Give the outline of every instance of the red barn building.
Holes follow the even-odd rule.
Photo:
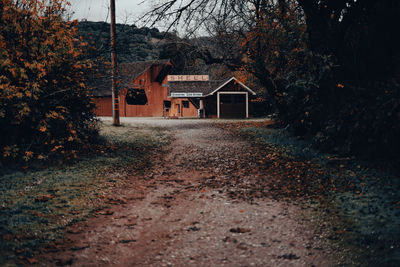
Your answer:
[[[119,64],[118,69],[118,77],[120,92],[119,96],[120,104],[120,117],[156,117],[169,116],[168,112],[169,108],[168,88],[162,85],[173,65],[169,60],[159,60],[157,61],[152,61],[125,63]],[[111,83],[111,79],[108,74],[101,77],[91,79],[90,85],[93,89],[93,100],[96,104],[96,108],[95,112],[97,116],[112,116]],[[181,113],[192,117],[197,116],[197,108],[189,102],[183,109]],[[132,95],[139,95],[139,98],[130,99]],[[181,101],[189,101],[187,98]]]
[[[199,117],[236,118],[248,118],[251,113],[250,98],[255,95],[253,91],[234,77],[218,81],[209,80],[208,75],[168,75],[173,66],[169,60],[160,60],[158,61],[151,61],[127,63],[120,64],[118,68],[120,111],[120,117]],[[99,116],[112,116],[111,83],[111,79],[109,75],[93,78],[88,82],[93,89],[93,99],[96,105],[95,113]]]

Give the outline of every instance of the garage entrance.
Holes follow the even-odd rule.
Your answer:
[[[248,118],[248,92],[217,92],[218,118]]]
[[[193,103],[194,100],[198,100],[200,104],[195,106],[199,109],[198,113],[200,117],[233,118],[249,118],[249,97],[257,95],[256,93],[240,81],[234,77],[223,80],[207,80],[197,81],[193,80],[179,81],[169,81],[168,85],[171,99],[186,98]]]
[[[246,95],[244,94],[222,94],[220,97],[220,117],[223,118],[246,118]]]

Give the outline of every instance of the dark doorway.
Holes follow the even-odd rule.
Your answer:
[[[220,97],[220,118],[246,118],[246,95],[244,94],[221,94]]]

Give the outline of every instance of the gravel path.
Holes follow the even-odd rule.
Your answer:
[[[321,244],[313,231],[314,227],[304,216],[305,212],[297,203],[283,202],[267,198],[258,198],[251,202],[231,197],[236,194],[232,186],[228,189],[220,184],[213,186],[212,180],[240,177],[243,183],[255,183],[260,176],[267,177],[257,166],[257,161],[249,143],[238,138],[228,131],[215,126],[216,120],[179,120],[147,119],[123,118],[122,123],[133,123],[151,126],[164,127],[175,139],[166,155],[154,162],[154,168],[147,171],[145,176],[131,176],[123,188],[116,189],[107,198],[106,203],[112,204],[110,208],[102,211],[86,221],[70,227],[61,251],[46,254],[41,262],[43,266],[61,266],[65,265],[82,266],[331,266],[333,261],[328,248]]]

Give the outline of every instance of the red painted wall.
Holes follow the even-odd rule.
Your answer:
[[[96,106],[95,110],[95,114],[98,116],[112,116],[112,105],[111,96],[109,97],[97,97],[92,99]]]
[[[186,117],[192,117],[197,116],[197,110],[189,101],[189,108],[182,108],[182,100],[188,100],[186,99],[175,99],[167,98],[168,92],[167,87],[163,87],[161,83],[154,81],[160,71],[162,70],[162,66],[157,66],[151,68],[136,78],[133,82],[134,87],[139,87],[145,90],[148,101],[147,105],[130,105],[126,103],[125,96],[126,93],[123,89],[120,94],[120,117],[161,117],[165,115],[169,116]],[[95,110],[96,116],[112,116],[112,108],[111,97],[100,97],[93,99],[97,107]],[[163,101],[166,100],[171,101],[171,109],[167,114],[163,114],[164,110]],[[178,113],[176,104],[180,104],[180,109]]]
[[[163,100],[167,100],[167,88],[162,86],[161,84],[155,81],[152,82],[152,71],[148,70],[136,79],[133,84],[145,90],[148,101],[147,105],[131,105],[127,104],[125,98],[125,94],[121,93],[120,98],[121,116],[130,117],[159,117],[163,116]]]
[[[171,104],[171,108],[168,113],[167,116],[174,117],[196,117],[198,116],[198,112],[196,107],[186,98],[170,98]],[[184,101],[188,101],[189,107],[187,108],[184,107],[182,102]]]

